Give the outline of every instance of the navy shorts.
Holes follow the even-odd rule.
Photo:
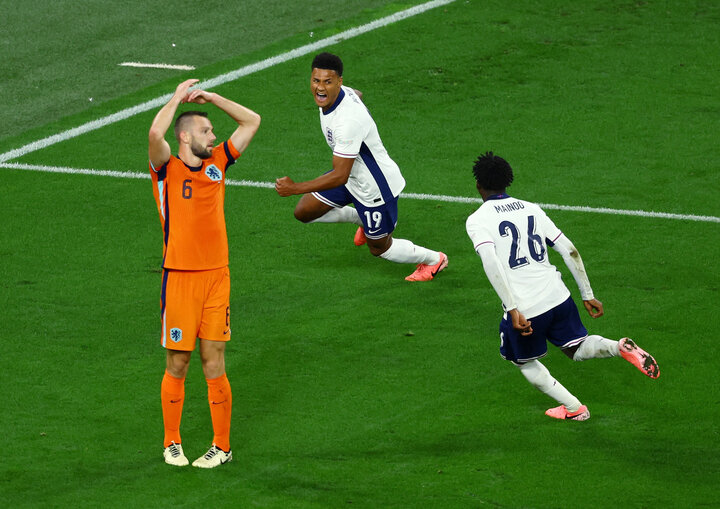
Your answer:
[[[505,312],[499,328],[501,342],[500,351],[502,357],[516,364],[522,364],[531,360],[541,358],[547,354],[547,340],[559,348],[566,348],[578,345],[587,337],[587,331],[580,318],[577,307],[570,296],[566,301],[546,312],[530,319],[533,332],[530,336],[523,336],[513,328],[511,318]]]
[[[337,208],[345,206],[352,203],[355,207],[363,223],[363,227],[366,237],[372,239],[377,239],[385,237],[393,232],[397,224],[398,212],[397,197],[386,201],[385,203],[376,207],[369,207],[362,204],[347,190],[346,186],[338,186],[338,187],[323,191],[310,193],[317,199],[326,204]]]

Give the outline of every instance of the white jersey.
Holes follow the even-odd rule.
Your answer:
[[[474,245],[476,252],[489,244],[493,246],[519,311],[528,318],[540,315],[565,301],[571,294],[562,281],[560,272],[548,261],[548,245],[552,246],[563,234],[537,204],[513,198],[504,194],[488,198],[466,221],[467,232]]]
[[[377,127],[366,107],[351,88],[342,86],[335,104],[325,113],[320,107],[320,119],[322,131],[335,156],[355,159],[346,186],[349,192],[364,205],[371,207],[379,206],[399,195],[405,185],[405,181],[397,165],[389,156],[380,138]]]

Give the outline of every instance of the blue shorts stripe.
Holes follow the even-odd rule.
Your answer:
[[[323,203],[336,208],[340,208],[351,202],[343,203],[338,203],[326,196],[322,193],[327,193],[327,191],[321,192],[310,192],[314,197]],[[333,190],[328,190],[329,192]],[[344,201],[345,200],[339,200]]]
[[[161,289],[161,316],[165,313],[166,302],[167,294],[166,296],[168,278],[169,276],[169,270],[163,268],[163,275]]]
[[[165,313],[167,298],[167,287],[169,272],[167,269],[163,269],[163,275],[161,289],[161,323],[162,329],[161,340],[162,346],[166,347],[166,340]]]

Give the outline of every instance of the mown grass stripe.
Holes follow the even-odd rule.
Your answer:
[[[198,88],[209,89],[299,57],[371,31],[400,21],[440,6],[450,4],[456,0],[435,0],[407,9],[360,26],[300,47],[281,54],[218,76],[197,84]],[[19,148],[0,154],[0,163],[3,163],[106,126],[126,119],[138,114],[160,107],[168,102],[173,94],[169,93],[151,100],[65,131],[30,143]]]

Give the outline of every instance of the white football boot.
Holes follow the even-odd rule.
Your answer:
[[[172,441],[169,446],[165,448],[163,455],[166,463],[171,465],[178,466],[186,466],[190,463],[187,458],[184,454],[181,444],[177,444]]]
[[[214,444],[213,444],[209,450],[204,455],[197,459],[192,464],[192,466],[202,468],[213,468],[231,461],[232,459],[232,451],[225,452]]]

